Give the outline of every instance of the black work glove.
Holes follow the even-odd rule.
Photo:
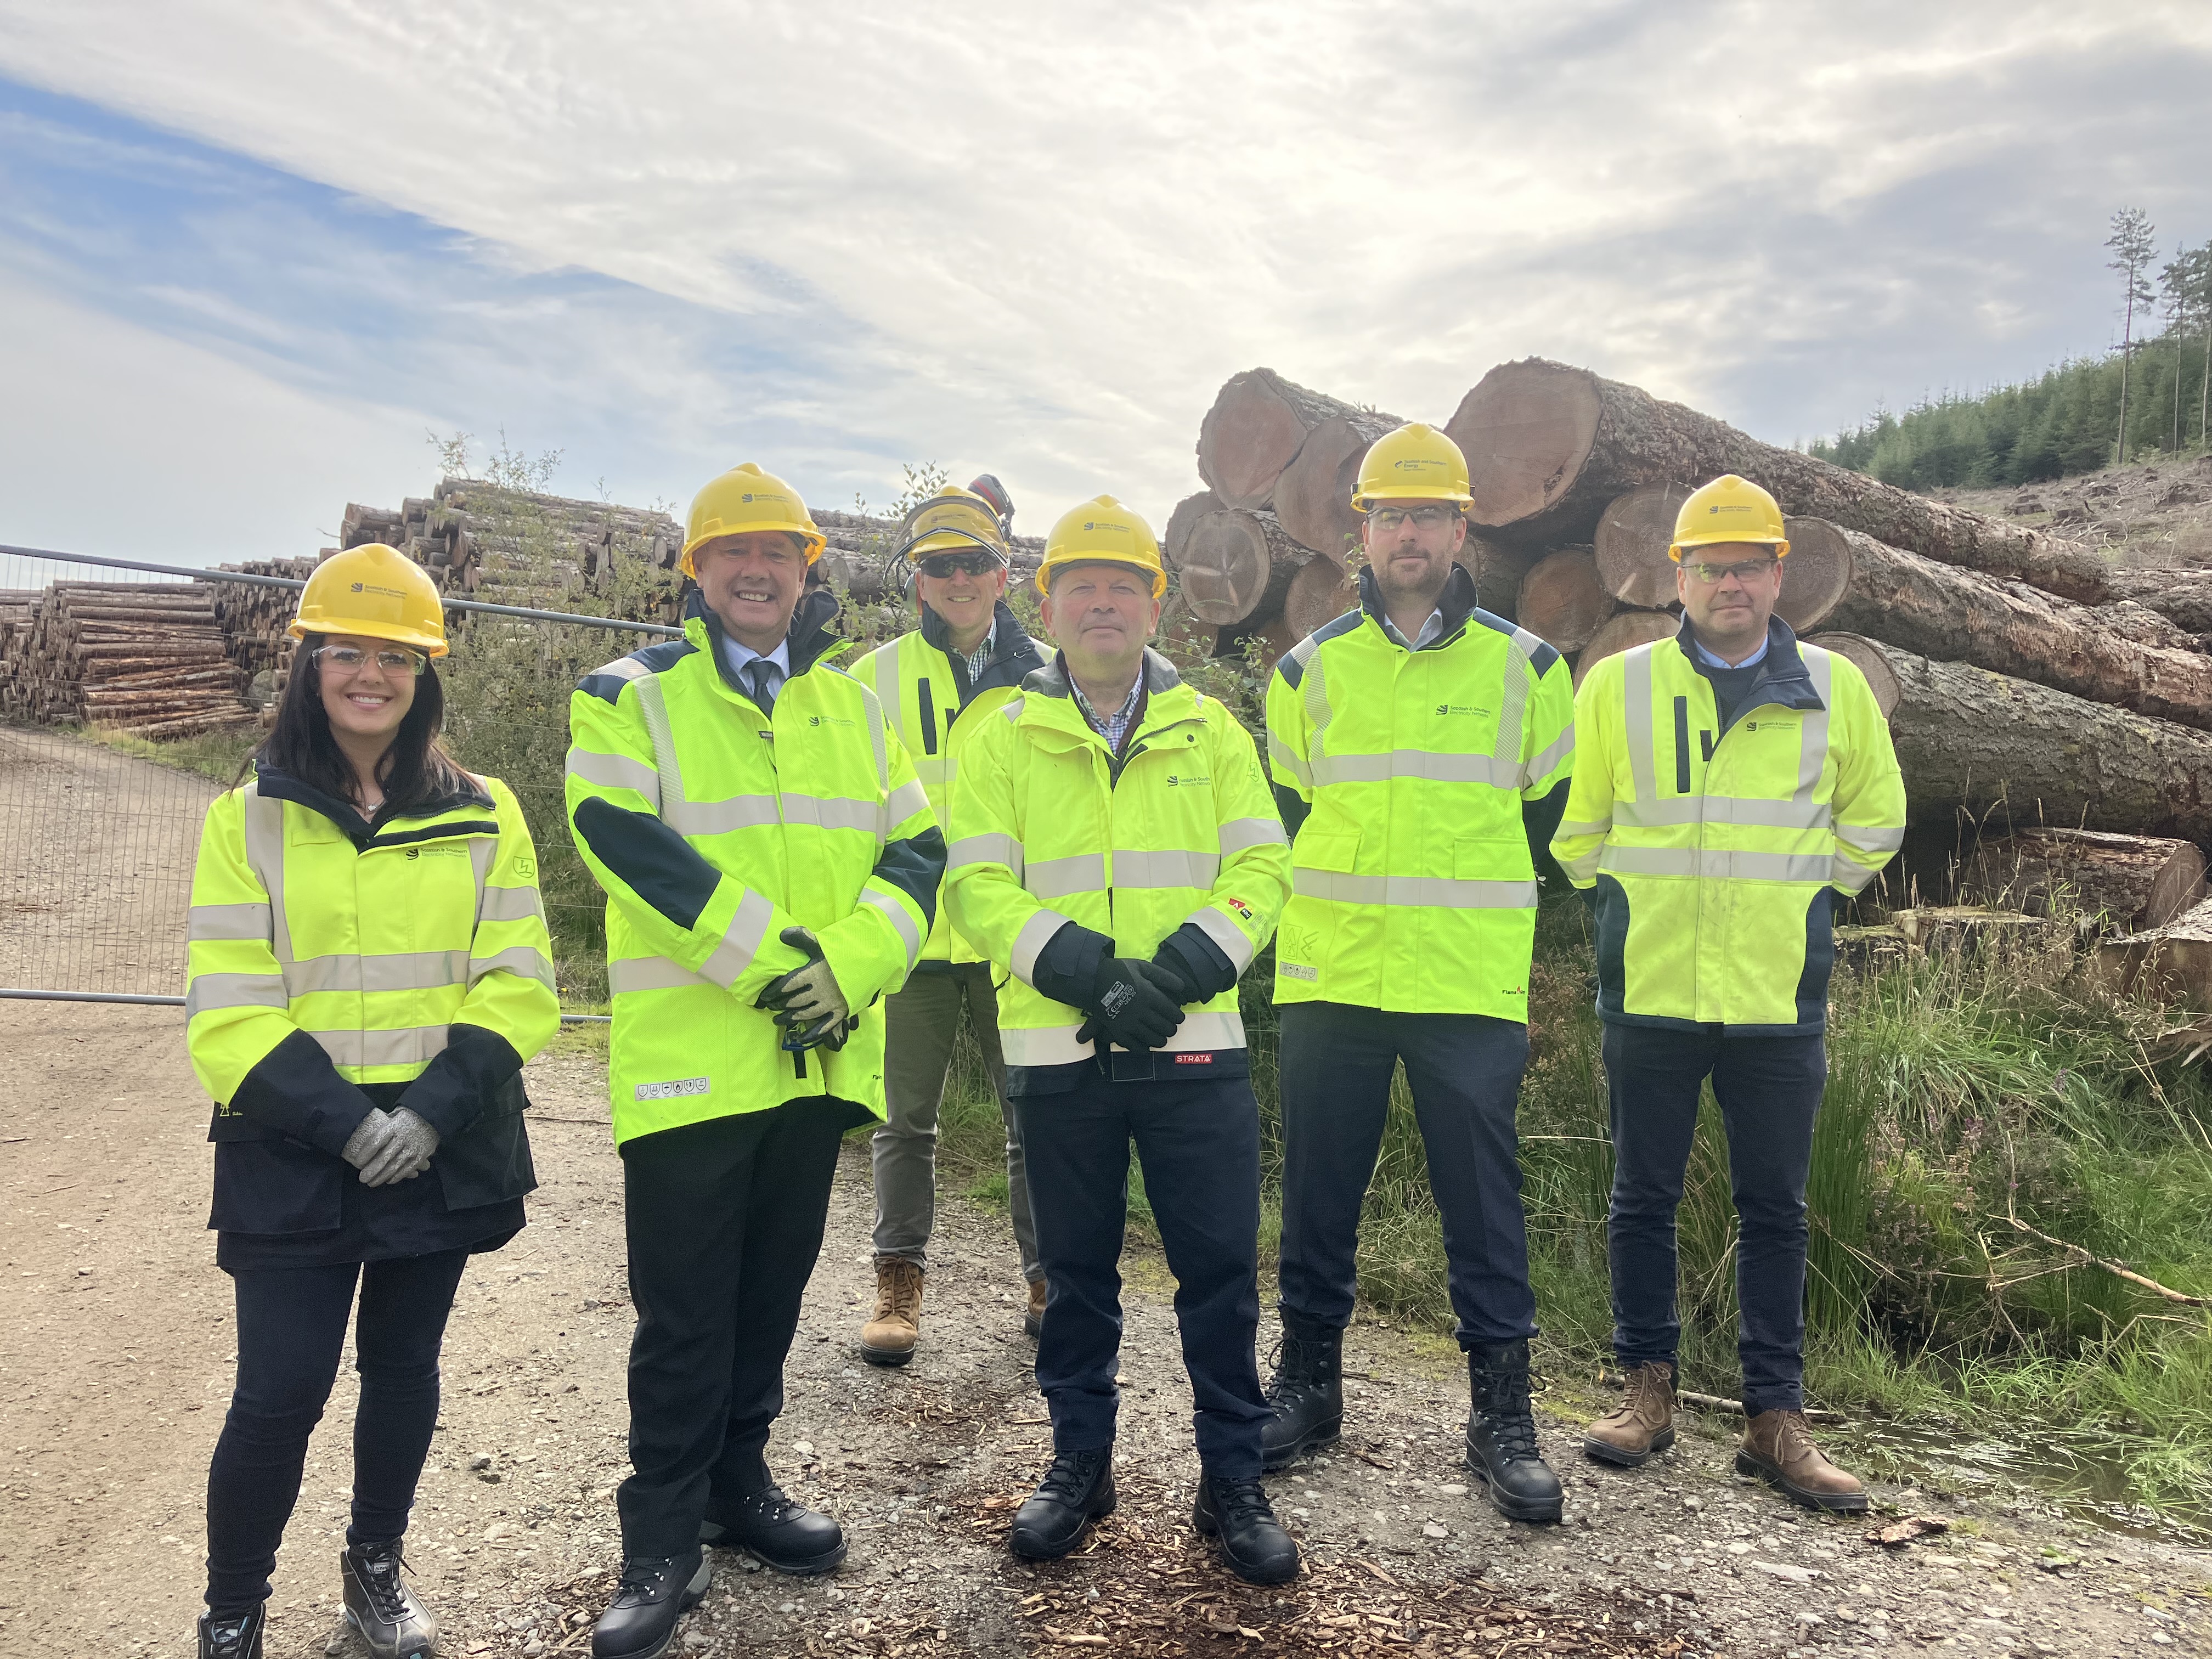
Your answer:
[[[809,961],[765,987],[754,1006],[770,1010],[784,1033],[783,1048],[796,1053],[817,1046],[842,1049],[857,1018],[830,971],[814,934],[802,927],[783,929],[781,942],[805,953]]]
[[[1103,1034],[1111,1044],[1137,1052],[1161,1048],[1173,1036],[1183,1019],[1174,987],[1165,982],[1168,977],[1151,963],[1136,958],[1108,957],[1101,960],[1090,996],[1083,1009],[1088,1017],[1076,1036],[1078,1042],[1091,1042]]]

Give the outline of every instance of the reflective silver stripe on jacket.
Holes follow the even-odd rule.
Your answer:
[[[859,896],[859,903],[880,910],[890,919],[905,945],[908,969],[911,970],[922,949],[923,936],[915,920],[900,900],[886,893],[864,888]]]
[[[469,976],[470,953],[465,951],[357,955],[334,954],[283,963],[283,980],[295,998],[336,992],[364,994],[437,989],[465,983]]]
[[[1271,764],[1279,772],[1285,773],[1310,791],[1314,782],[1311,767],[1281,739],[1270,734],[1269,755]]]
[[[659,777],[653,769],[632,757],[586,750],[572,745],[566,754],[565,769],[568,775],[596,787],[629,789],[644,796],[653,811],[660,806]]]
[[[1229,820],[1219,824],[1218,834],[1218,852],[1224,856],[1257,846],[1287,844],[1287,836],[1280,821],[1273,817]]]
[[[247,784],[243,793],[244,839],[246,859],[269,896],[271,908],[270,947],[281,963],[293,956],[284,905],[284,854],[283,802],[259,796],[257,780]]]
[[[1024,888],[1033,896],[1043,901],[1072,895],[1099,892],[1106,888],[1104,854],[1090,854],[1027,863],[1023,876]]]
[[[189,911],[188,941],[250,941],[268,942],[271,937],[271,908],[267,903],[217,904],[192,905]]]
[[[1575,732],[1571,725],[1567,732],[1530,760],[1524,769],[1523,787],[1534,784],[1547,775],[1560,763],[1574,754],[1576,747]]]
[[[308,1033],[323,1047],[335,1066],[362,1068],[425,1064],[437,1056],[447,1045],[449,1026],[442,1024],[392,1030],[314,1030]]]
[[[1094,1043],[1074,1042],[1080,1024],[1042,1027],[1001,1027],[1000,1038],[1005,1061],[1008,1066],[1043,1066],[1088,1061],[1094,1057]],[[1158,1054],[1237,1052],[1248,1045],[1241,1015],[1232,1011],[1187,1010],[1180,1027]]]
[[[927,791],[918,776],[915,781],[902,784],[890,793],[886,811],[886,832],[895,830],[917,813],[929,808]]]
[[[1503,761],[1494,755],[1447,753],[1402,749],[1379,754],[1335,756],[1316,760],[1312,768],[1313,784],[1317,787],[1345,783],[1376,782],[1410,779],[1453,783],[1476,783],[1515,789],[1521,787],[1522,769],[1518,760]]]
[[[1179,888],[1211,889],[1222,863],[1218,853],[1175,849],[1152,851],[1116,850],[1113,854],[1112,886],[1118,890],[1173,889]]]
[[[545,918],[542,896],[535,886],[520,887],[486,885],[477,916],[480,921],[496,922],[515,921]]]
[[[1009,868],[1018,880],[1022,877],[1024,866],[1023,845],[1011,836],[996,831],[960,838],[950,845],[947,872],[969,866],[996,863]]]
[[[544,953],[533,946],[520,945],[507,948],[487,957],[471,957],[468,961],[468,983],[471,986],[494,971],[506,971],[522,978],[536,980],[550,990],[557,990],[552,964]]]
[[[1240,975],[1249,966],[1256,951],[1250,939],[1219,910],[1210,905],[1199,908],[1188,920],[1207,935],[1227,956]]]
[[[635,992],[686,988],[724,989],[664,957],[613,960],[609,963],[608,975],[611,994],[620,995]]]
[[[1654,828],[1710,823],[1805,830],[1830,830],[1832,817],[1829,803],[1796,799],[1747,798],[1709,794],[1666,798],[1648,801],[1615,801],[1613,823],[1631,828]]]
[[[1034,971],[1038,956],[1054,935],[1072,920],[1050,909],[1039,909],[1019,930],[1011,953],[1010,969],[1023,982],[1034,988]]]
[[[1538,900],[1534,880],[1484,880],[1423,877],[1364,876],[1297,867],[1293,871],[1294,891],[1301,896],[1367,906],[1395,906],[1449,908],[1534,908]]]
[[[1601,870],[1620,874],[1683,877],[1787,883],[1826,883],[1832,878],[1833,854],[1790,854],[1727,849],[1626,847],[1608,844],[1598,865]]]
[[[282,974],[208,973],[194,976],[188,986],[186,1001],[188,1020],[200,1013],[233,1008],[261,1007],[287,1010],[290,1000]]]
[[[774,917],[774,907],[763,896],[749,888],[744,891],[736,913],[723,938],[700,968],[700,975],[726,989],[751,965]]]

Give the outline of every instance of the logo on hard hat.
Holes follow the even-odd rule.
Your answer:
[[[752,503],[755,498],[753,494],[748,492],[741,495],[741,502],[748,504]]]
[[[356,593],[362,592],[363,589],[362,582],[356,581],[350,585],[350,592]]]
[[[1718,514],[1723,512],[1751,513],[1756,510],[1748,503],[1716,503],[1708,508],[1710,514]]]
[[[1391,465],[1397,470],[1419,471],[1422,470],[1439,468],[1445,465],[1442,460],[1431,458],[1409,457],[1395,460]]]

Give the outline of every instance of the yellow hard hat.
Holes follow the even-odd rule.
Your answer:
[[[907,539],[898,552],[915,564],[933,553],[981,549],[996,556],[1003,565],[1008,559],[998,515],[985,498],[969,489],[947,485],[908,514],[903,528]]]
[[[434,658],[447,654],[439,590],[428,574],[391,545],[369,543],[338,552],[315,567],[301,593],[298,611],[287,632],[297,640],[311,634],[349,635],[390,641],[419,649]]]
[[[1074,565],[1101,562],[1121,566],[1150,575],[1155,600],[1164,595],[1167,581],[1158,540],[1145,520],[1109,495],[1102,495],[1065,513],[1050,531],[1036,578],[1039,592],[1048,593],[1056,572]]]
[[[1471,503],[1468,469],[1462,449],[1445,432],[1422,423],[1410,423],[1390,431],[1370,446],[1362,461],[1351,505],[1356,512],[1365,513],[1375,500],[1431,500],[1452,502],[1464,507]]]
[[[808,564],[817,559],[827,543],[796,490],[775,475],[767,473],[753,463],[745,463],[709,482],[695,497],[690,509],[687,534],[678,568],[684,575],[696,577],[695,554],[701,546],[719,538],[755,532],[781,532],[802,538]]]
[[[1743,543],[1771,544],[1778,559],[1788,556],[1789,545],[1782,512],[1774,497],[1765,489],[1737,475],[1727,474],[1702,486],[1689,495],[1680,510],[1669,555],[1675,562],[1681,563],[1686,550],[1711,544]]]

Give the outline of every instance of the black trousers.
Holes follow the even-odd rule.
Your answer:
[[[1678,1347],[1676,1212],[1682,1196],[1704,1080],[1710,1075],[1727,1136],[1734,1201],[1741,1222],[1736,1265],[1743,1403],[1748,1413],[1801,1407],[1808,1226],[1805,1197],[1814,1126],[1827,1073],[1822,1035],[1723,1037],[1717,1028],[1690,1031],[1607,1024],[1602,1042],[1616,1167],[1608,1225],[1617,1355],[1624,1366],[1676,1358]]]
[[[1285,1144],[1279,1304],[1285,1313],[1340,1329],[1355,1306],[1358,1227],[1386,1126],[1393,1072],[1403,1059],[1443,1228],[1451,1299],[1462,1344],[1510,1341],[1535,1334],[1516,1121],[1518,1092],[1528,1055],[1527,1029],[1516,1022],[1476,1015],[1395,1013],[1332,1003],[1302,1002],[1280,1006],[1280,1085]]]
[[[1057,1451],[1097,1449],[1114,1442],[1117,1416],[1116,1360],[1122,1328],[1118,1267],[1126,1231],[1129,1150],[1133,1139],[1150,1202],[1177,1286],[1174,1299],[1183,1358],[1194,1391],[1196,1447],[1206,1472],[1229,1479],[1256,1478],[1261,1472],[1260,1430],[1270,1415],[1258,1378],[1254,1352],[1259,1309],[1256,1276],[1260,1181],[1257,1107],[1247,1078],[1187,1082],[1109,1081],[1092,1073],[1067,1092],[1016,1097],[1042,1264],[1049,1289],[1036,1370],[1051,1415]]]
[[[269,1597],[276,1555],[299,1494],[307,1445],[336,1380],[357,1279],[361,1294],[356,1330],[356,1367],[362,1380],[354,1435],[355,1481],[348,1544],[390,1540],[404,1535],[439,1410],[439,1355],[451,1306],[470,1253],[459,1248],[431,1255],[335,1266],[234,1270],[239,1363],[234,1397],[212,1458],[208,1486],[208,1606],[221,1616],[246,1612]]]
[[[842,1100],[808,1100],[637,1137],[623,1145],[629,1285],[638,1318],[629,1366],[631,1474],[617,1491],[625,1556],[672,1557],[694,1547],[702,1522],[721,1518],[717,1507],[769,1485],[763,1450],[783,1403],[782,1371],[823,1237],[840,1139],[866,1113]]]

